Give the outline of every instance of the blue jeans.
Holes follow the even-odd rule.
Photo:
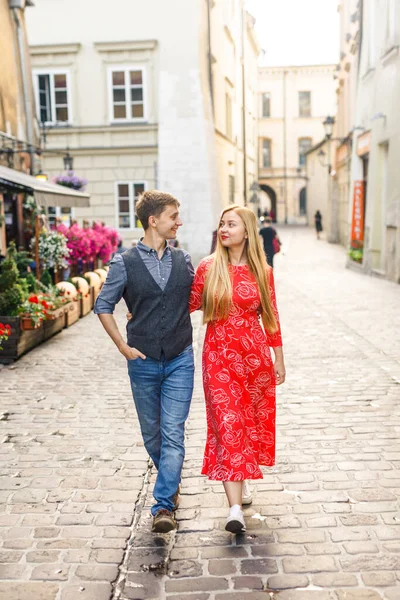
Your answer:
[[[185,452],[184,445],[185,422],[188,417],[194,382],[194,368],[193,347],[189,346],[173,360],[167,360],[162,357],[159,361],[148,357],[144,360],[140,358],[128,361],[128,370],[134,400],[145,447],[157,469],[158,473],[153,493],[156,503],[151,510],[153,516],[161,508],[172,511],[174,507],[173,498],[179,486]]]

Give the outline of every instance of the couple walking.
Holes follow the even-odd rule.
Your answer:
[[[170,194],[154,190],[142,193],[137,203],[137,215],[144,227],[144,236],[135,247],[115,256],[106,281],[96,302],[95,311],[105,329],[127,361],[133,396],[145,446],[158,472],[153,494],[156,502],[152,507],[153,531],[165,533],[177,527],[174,512],[178,506],[181,474],[184,457],[184,432],[193,390],[194,366],[190,313],[201,308],[207,328],[203,352],[203,378],[207,416],[207,437],[202,473],[211,479],[223,482],[230,508],[225,529],[238,534],[246,529],[241,505],[252,503],[247,481],[262,478],[260,465],[273,466],[275,458],[275,386],[285,382],[285,371],[272,270],[267,264],[258,234],[256,217],[248,208],[232,205],[223,211],[219,223],[215,253],[201,261],[195,274],[189,254],[166,242],[175,238],[182,223],[179,213],[180,202]],[[128,308],[127,342],[123,339],[113,316],[115,306],[123,296]],[[270,347],[274,347],[275,363],[271,359]]]

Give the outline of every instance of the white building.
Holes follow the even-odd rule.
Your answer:
[[[114,4],[104,0],[35,0],[35,8],[28,16],[28,27],[39,120],[47,125],[47,143],[42,168],[50,177],[62,171],[62,159],[67,150],[74,160],[74,171],[89,180],[88,190],[91,194],[91,211],[76,210],[75,217],[101,220],[118,228],[127,246],[143,233],[135,216],[135,198],[142,189],[158,188],[172,193],[181,200],[184,225],[179,234],[180,241],[191,253],[195,262],[209,252],[212,231],[215,227],[221,207],[229,202],[247,200],[250,185],[257,176],[256,151],[256,98],[258,48],[254,38],[252,20],[243,8],[244,0],[205,2],[201,0],[160,2],[156,1],[120,0]],[[243,95],[243,75],[246,83]],[[246,108],[243,112],[243,96]]]
[[[318,65],[314,66],[261,67],[259,71],[259,183],[265,194],[262,199],[261,210],[273,210],[279,222],[305,223],[307,214],[305,152],[324,138],[324,128],[322,124],[326,117],[336,113],[336,102],[334,73],[336,69],[336,65]]]
[[[349,215],[351,243],[358,235],[364,247],[362,267],[365,272],[379,274],[400,283],[400,170],[398,164],[400,148],[400,7],[397,0],[364,0],[362,15],[362,33],[354,125],[354,139],[351,166],[351,198]],[[356,200],[360,200],[361,190],[361,214],[355,215],[354,190],[359,190]]]

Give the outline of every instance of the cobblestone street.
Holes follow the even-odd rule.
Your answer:
[[[234,538],[223,529],[227,506],[221,483],[211,482],[200,476],[205,430],[205,418],[201,379],[202,331],[199,312],[194,316],[197,369],[195,392],[188,426],[178,533],[152,535],[149,509],[154,478],[144,449],[134,411],[125,363],[92,314],[13,364],[0,370],[0,505],[0,598],[6,600],[345,600],[396,600],[400,599],[400,286],[345,269],[345,249],[316,240],[313,231],[299,228],[280,229],[283,253],[276,258],[275,274],[286,358],[287,379],[278,394],[277,465],[264,471],[264,479],[253,483],[254,504],[245,510],[247,534]],[[123,327],[125,310],[120,305],[117,318]]]

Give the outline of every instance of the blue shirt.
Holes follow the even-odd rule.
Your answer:
[[[124,261],[121,254],[115,254],[110,264],[110,269],[107,278],[95,303],[94,310],[94,314],[113,314],[116,305],[122,298],[127,282],[127,275]],[[171,248],[167,243],[161,258],[158,257],[157,251],[147,246],[140,240],[136,247],[146,267],[151,275],[163,291],[166,287],[172,268],[172,252]],[[188,269],[191,275],[194,276],[194,270],[190,256],[187,252],[183,251]]]

